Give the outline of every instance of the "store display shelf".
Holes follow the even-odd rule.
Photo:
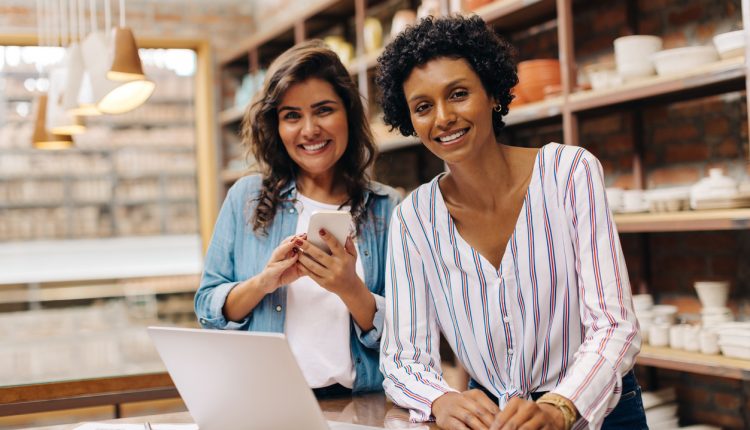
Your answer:
[[[76,147],[65,149],[65,153],[78,153],[82,154],[97,153],[106,153],[123,150],[153,151],[172,152],[194,152],[196,147],[187,145],[163,144],[146,145],[142,143],[135,145],[119,144],[116,146],[108,146]],[[31,148],[22,148],[17,147],[13,148],[8,148],[0,149],[3,154],[16,155],[24,155],[39,154],[42,150]]]
[[[129,199],[114,200],[114,204],[118,206],[136,206],[152,204],[178,204],[197,203],[197,197],[192,197],[167,199],[163,199],[156,197],[151,198]],[[108,204],[110,202],[105,202]]]
[[[245,110],[245,106],[234,106],[219,112],[219,121],[221,125],[227,125],[241,121],[243,117]]]
[[[738,230],[750,228],[750,209],[729,209],[725,210],[686,211],[678,212],[654,213],[622,214],[617,214],[614,217],[619,233],[661,232],[680,231]]]
[[[53,180],[57,181],[74,180],[86,180],[109,179],[113,177],[108,173],[103,173],[97,174],[93,173],[89,174],[50,173],[19,173],[15,174],[0,174],[0,182],[23,180],[21,181],[36,180]]]
[[[616,87],[603,90],[592,90],[579,92],[569,96],[568,105],[572,112],[585,111],[635,101],[671,95],[684,96],[686,91],[702,89],[737,82],[739,86],[744,80],[745,74],[744,57],[740,57],[716,62],[688,70],[681,74],[670,76],[655,76],[632,81]]]
[[[199,282],[191,284],[166,284],[154,283],[154,285],[106,284],[97,285],[69,286],[29,289],[29,288],[0,290],[0,304],[35,302],[46,302],[108,298],[142,295],[157,294],[195,293]]]
[[[250,172],[246,170],[240,170],[226,169],[221,172],[221,180],[226,184],[230,184],[236,181],[242,177],[248,175]]]
[[[250,51],[263,44],[272,40],[293,28],[296,22],[300,22],[305,20],[313,15],[329,9],[342,0],[325,0],[302,3],[298,6],[298,10],[294,13],[278,14],[282,16],[273,23],[266,23],[267,30],[261,31],[256,33],[251,37],[238,44],[235,49],[229,50],[227,54],[219,59],[219,65],[223,66],[237,59],[247,55]]]
[[[722,355],[709,355],[664,347],[655,347],[644,344],[637,358],[637,364],[679,371],[746,381],[750,380],[750,360],[746,360],[726,357]]]
[[[555,0],[498,0],[490,3],[472,12],[464,12],[464,14],[470,15],[474,13],[480,16],[491,25],[505,29],[514,29],[537,22],[547,17],[552,17],[556,9],[556,4]]]
[[[97,206],[108,206],[112,204],[112,202],[108,200],[70,200],[61,201],[37,202],[4,203],[0,205],[0,209],[47,209],[67,207],[71,206],[72,207]]]
[[[379,56],[384,52],[382,48],[374,52],[365,55],[361,57],[355,58],[347,67],[350,73],[350,74],[354,75],[363,71],[363,69],[366,71],[373,69],[377,66],[377,60]]]
[[[156,276],[187,275],[200,274],[203,266],[200,236],[196,235],[166,235],[162,236],[142,236],[111,238],[0,243],[0,261],[2,265],[0,272],[0,285],[91,280],[129,279]]]
[[[133,173],[121,172],[117,174],[117,178],[120,179],[130,180],[133,179],[149,179],[165,177],[168,178],[187,178],[194,177],[198,174],[192,170],[186,170],[184,171],[161,171],[155,172],[137,173]]]
[[[106,126],[113,128],[145,127],[164,127],[187,126],[195,124],[195,120],[191,119],[156,120],[134,119],[113,119],[109,115],[105,118],[90,120],[87,124],[91,125]]]
[[[509,113],[504,119],[507,126],[518,125],[535,121],[557,117],[562,114],[563,100],[561,97],[556,97],[537,102],[525,104],[515,107],[511,106]]]

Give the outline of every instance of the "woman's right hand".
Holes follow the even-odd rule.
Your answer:
[[[462,430],[466,429],[477,430],[486,430],[490,428],[496,415],[499,411],[499,407],[482,391],[477,389],[473,389],[461,393],[449,392],[437,398],[432,405],[432,413],[436,419],[436,423],[441,429],[450,430]]]
[[[286,239],[273,251],[264,269],[258,274],[242,282],[230,291],[224,304],[222,311],[226,319],[233,321],[241,321],[261,302],[266,295],[273,292],[281,286],[292,282],[301,276],[296,263],[300,259],[294,241],[298,238],[294,236]]]
[[[268,262],[262,272],[256,276],[258,283],[263,289],[266,294],[271,293],[283,285],[286,285],[296,280],[302,276],[296,264],[299,258],[299,253],[294,243],[298,236],[293,236],[284,240],[272,253]]]

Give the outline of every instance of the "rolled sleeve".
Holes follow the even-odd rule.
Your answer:
[[[194,302],[195,310],[198,320],[202,327],[214,329],[240,329],[248,323],[250,316],[238,322],[228,321],[223,314],[223,309],[230,291],[240,282],[235,278],[234,255],[236,224],[236,208],[234,203],[236,191],[235,186],[230,191],[220,211],[206,257],[200,286],[196,293]]]
[[[210,301],[206,312],[202,312],[199,316],[199,322],[203,328],[230,330],[235,330],[243,328],[249,322],[249,316],[238,322],[227,320],[223,313],[223,308],[226,302],[227,297],[233,288],[237,286],[240,282],[230,282],[214,287],[209,299]]]
[[[377,294],[373,293],[372,294],[375,300],[376,307],[376,311],[373,318],[373,328],[364,333],[356,322],[354,325],[357,336],[361,343],[366,347],[372,349],[379,349],[380,345],[380,341],[382,334],[385,315],[385,298]]]

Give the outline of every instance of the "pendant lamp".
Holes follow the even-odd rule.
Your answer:
[[[63,100],[63,107],[69,114],[81,116],[90,116],[101,115],[101,113],[96,107],[93,96],[90,77],[86,71],[82,53],[81,46],[85,33],[85,24],[83,2],[85,0],[70,0],[71,4],[71,10],[73,34],[78,33],[78,40],[71,43],[67,50],[67,68],[68,72],[66,88]],[[75,4],[77,1],[77,18],[75,12]]]
[[[65,96],[68,91],[66,87],[68,80],[68,71],[66,67],[62,66],[56,66],[49,70],[49,87],[47,101],[47,111],[46,115],[47,129],[54,134],[66,134],[68,135],[79,134],[85,131],[85,127],[80,118],[76,115],[72,115],[66,111],[63,104]]]
[[[67,87],[68,81],[68,70],[66,65],[70,63],[70,56],[66,50],[66,55],[63,60],[62,65],[55,66],[49,72],[49,79],[50,85],[48,93],[46,119],[47,129],[54,134],[78,134],[84,132],[85,128],[80,118],[67,112],[63,104],[65,95],[68,91]],[[59,33],[60,46],[65,45],[66,39],[68,15],[64,6],[64,0],[58,0],[57,15],[60,20],[60,29]]]
[[[131,28],[127,27],[125,23],[125,0],[120,0],[119,7],[120,22],[118,27],[113,29],[111,39],[113,50],[112,64],[107,73],[107,78],[114,81],[126,81],[131,83],[128,87],[132,94],[132,102],[141,104],[147,100],[153,92],[155,88],[155,83],[147,79],[143,71],[137,44]]]
[[[34,132],[32,138],[32,146],[37,149],[52,150],[67,149],[72,147],[74,143],[71,135],[56,135],[49,132],[46,127],[47,95],[42,93],[37,99],[37,106]]]
[[[32,147],[39,149],[51,150],[54,149],[66,149],[72,147],[74,143],[71,135],[54,135],[47,130],[47,94],[43,93],[37,97],[34,130],[32,137]],[[48,11],[50,9],[48,0],[37,0],[37,24],[38,40],[39,46],[43,46],[52,40],[49,29],[53,27]]]

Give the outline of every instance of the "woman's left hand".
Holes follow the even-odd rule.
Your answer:
[[[564,418],[561,411],[554,406],[547,404],[539,404],[533,401],[517,398],[513,398],[508,403],[504,409],[496,415],[490,430],[561,430],[565,428]]]
[[[348,308],[355,321],[364,332],[373,328],[373,319],[376,309],[375,300],[363,281],[356,273],[357,251],[352,238],[348,237],[343,247],[328,231],[322,229],[320,235],[331,250],[330,255],[305,239],[297,239],[295,245],[302,251],[297,264],[302,275],[308,276],[325,289],[339,296]]]
[[[356,275],[356,268],[357,252],[351,237],[346,238],[346,245],[342,246],[327,230],[321,229],[320,235],[331,250],[330,255],[303,238],[297,239],[296,246],[304,252],[300,254],[299,263],[301,273],[310,277],[325,289],[339,296],[343,299],[354,292],[359,284],[363,285],[362,280]]]

